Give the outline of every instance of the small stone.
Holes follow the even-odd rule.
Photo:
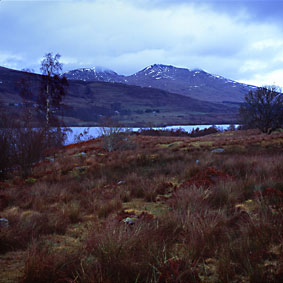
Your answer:
[[[51,162],[54,162],[55,161],[54,157],[46,157],[45,159]]]
[[[137,221],[137,217],[128,217],[124,219],[123,218],[123,222],[125,222],[127,224],[132,225]]]
[[[218,148],[211,150],[211,153],[220,153],[224,152],[224,148]]]
[[[9,226],[9,222],[8,219],[4,218],[0,218],[0,227],[8,227]]]

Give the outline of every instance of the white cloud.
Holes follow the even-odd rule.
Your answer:
[[[4,51],[2,53],[0,49],[0,66],[7,66],[11,68],[17,68],[19,64],[21,64],[23,61],[23,57],[19,54],[12,54],[14,53]]]
[[[254,85],[261,86],[271,86],[273,85],[281,87],[283,90],[283,67],[282,69],[278,69],[271,72],[266,73],[262,74],[260,73],[256,73],[248,80],[240,80],[241,82]]]
[[[259,60],[246,60],[240,68],[240,72],[246,73],[247,72],[254,72],[266,69],[266,68],[268,65],[268,63],[267,62],[263,62]]]
[[[252,46],[255,50],[257,50],[261,51],[267,49],[274,49],[283,48],[283,40],[278,39],[274,38],[266,38],[268,39],[261,40],[253,43]]]

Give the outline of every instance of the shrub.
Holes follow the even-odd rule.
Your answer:
[[[105,202],[106,201],[101,201],[96,203],[97,207],[97,213],[99,218],[103,218],[102,217],[106,218],[109,214],[122,208],[122,203],[120,199],[112,199],[114,200],[109,200]]]
[[[60,213],[52,214],[41,213],[34,211],[30,210],[26,211],[22,211],[17,208],[11,208],[2,214],[7,218],[9,222],[9,227],[4,229],[0,229],[0,253],[5,252],[11,250],[15,250],[23,248],[26,248],[29,243],[43,235],[55,233],[62,234],[66,233],[66,229],[70,222],[64,215]]]
[[[130,139],[130,131],[127,129],[123,128],[115,123],[114,121],[109,118],[102,121],[103,126],[100,129],[101,135],[103,139],[103,148],[109,152],[115,151],[119,149],[130,149],[135,148],[135,146]]]
[[[80,203],[77,201],[71,201],[67,203],[62,205],[62,212],[63,216],[67,218],[72,223],[76,223],[80,221],[82,217],[81,214],[82,208],[81,210]]]
[[[40,160],[48,154],[48,149],[57,148],[63,145],[66,136],[64,131],[60,127],[54,128],[34,128],[31,122],[31,117],[29,113],[25,113],[23,120],[23,124],[12,122],[2,114],[0,117],[0,178],[4,178],[12,168],[18,168],[23,176],[28,176],[34,163]]]
[[[58,282],[77,282],[75,278],[77,278],[76,270],[78,270],[80,265],[81,260],[81,256],[80,252],[76,249],[72,251],[60,250],[60,253],[52,251],[52,247],[41,240],[33,243],[28,249],[25,264],[23,277],[20,280],[20,282],[25,283]]]
[[[165,136],[184,137],[199,137],[211,134],[217,133],[218,131],[215,127],[211,126],[213,127],[206,128],[202,130],[198,129],[200,128],[193,129],[190,133],[181,128],[175,129],[149,129],[140,129],[138,133],[138,135],[149,136]]]
[[[123,222],[119,223],[115,222],[110,222],[102,233],[91,232],[87,244],[87,252],[93,256],[93,267],[92,272],[97,275],[95,282],[154,282],[158,281],[159,276],[162,271],[160,267],[166,261],[166,257],[170,256],[169,245],[166,240],[160,237],[158,225],[155,221],[149,222],[141,220],[132,226],[127,225]]]
[[[15,130],[12,128],[14,127],[14,123],[10,120],[2,113],[0,115],[0,179],[4,179],[6,176],[10,168],[14,165],[15,137],[14,138]]]

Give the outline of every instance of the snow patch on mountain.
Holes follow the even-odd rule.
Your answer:
[[[73,70],[71,70],[64,73],[67,74],[71,74],[80,72],[84,72],[101,73],[110,73],[117,74],[114,71],[108,68],[107,68],[100,66],[94,66],[96,67],[88,68],[80,68]]]

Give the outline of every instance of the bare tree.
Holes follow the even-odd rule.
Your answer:
[[[19,113],[20,117],[19,121],[15,121],[4,114],[4,111],[0,111],[0,179],[5,177],[15,169],[20,170],[22,176],[28,176],[34,163],[39,161],[52,152],[51,149],[59,147],[63,145],[66,137],[67,128],[61,128],[59,124],[56,124],[56,127],[50,125],[50,119],[52,111],[52,106],[59,106],[63,95],[65,94],[65,88],[67,84],[67,79],[58,77],[59,71],[63,68],[59,61],[60,55],[57,54],[53,57],[51,53],[47,53],[42,63],[41,68],[43,74],[42,79],[42,86],[40,96],[39,94],[38,108],[44,110],[46,121],[45,126],[38,126],[35,122],[33,112],[31,108],[34,104],[33,102],[35,95],[33,95],[34,87],[34,81],[29,77],[25,77],[16,84],[16,88],[18,89],[26,107]],[[39,86],[36,80],[35,86]]]
[[[114,121],[109,117],[104,117],[101,121],[100,131],[100,135],[103,139],[103,147],[109,152],[111,152],[120,149],[134,147],[134,145],[129,139],[130,133],[130,129],[128,129],[121,127],[118,123]]]
[[[68,83],[65,77],[61,78],[59,75],[62,70],[62,63],[59,62],[61,55],[57,54],[53,56],[53,53],[47,53],[44,58],[41,62],[41,67],[40,69],[43,75],[42,80],[42,85],[41,94],[39,97],[39,106],[45,114],[46,127],[50,126],[50,120],[52,109],[58,109],[62,100],[62,98],[65,94]]]
[[[279,128],[283,126],[283,95],[279,89],[275,87],[261,87],[253,91],[249,91],[245,98],[245,104],[241,105],[239,113],[241,122],[244,127],[249,128],[256,128],[260,129],[263,133],[271,133],[274,129]]]

